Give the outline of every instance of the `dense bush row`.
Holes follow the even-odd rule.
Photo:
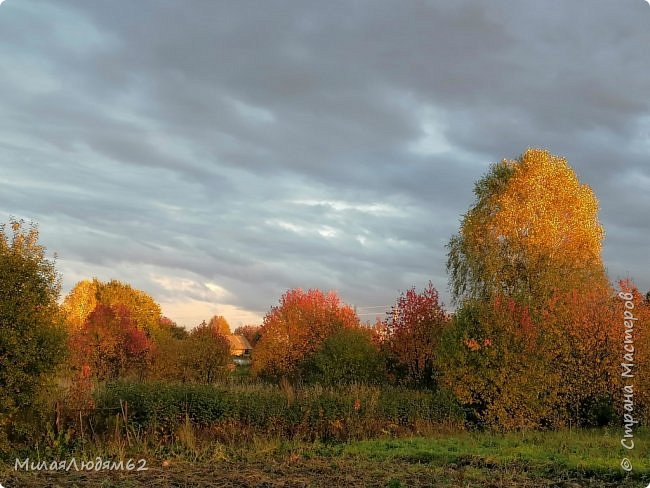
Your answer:
[[[327,388],[316,386],[294,389],[287,384],[281,386],[261,385],[218,386],[189,384],[149,383],[112,383],[96,392],[96,408],[91,418],[96,430],[109,432],[114,418],[126,419],[134,428],[159,432],[163,435],[171,433],[186,420],[205,428],[224,422],[231,422],[262,433],[274,432],[281,435],[323,439],[360,438],[401,430],[416,430],[424,426],[432,426],[443,423],[462,423],[462,413],[452,397],[442,392],[421,391],[395,387],[380,388],[357,385]]]

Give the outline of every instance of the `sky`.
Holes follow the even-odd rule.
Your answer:
[[[336,290],[344,302],[356,306],[363,321],[382,316],[402,291],[432,282],[450,309],[445,245],[473,201],[472,186],[495,161],[516,158],[529,147],[540,147],[567,158],[582,182],[591,186],[600,202],[600,219],[607,232],[602,253],[611,280],[631,276],[643,291],[650,289],[647,243],[650,221],[650,6],[645,0],[507,1],[372,1],[66,0],[5,0],[0,9],[0,222],[14,216],[38,223],[41,239],[62,274],[64,295],[82,278],[119,279],[151,294],[168,317],[189,328],[218,313],[235,326],[257,323],[289,288]]]

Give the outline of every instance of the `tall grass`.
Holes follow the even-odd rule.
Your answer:
[[[379,388],[360,385],[341,387],[310,386],[302,388],[294,388],[288,384],[275,385],[247,384],[222,386],[158,383],[114,383],[103,386],[95,392],[96,407],[88,419],[93,431],[103,435],[115,429],[115,423],[124,421],[137,432],[146,432],[161,440],[176,436],[183,425],[190,425],[224,442],[243,442],[257,435],[276,436],[287,439],[332,441],[371,438],[376,436],[410,433],[422,433],[445,424],[462,425],[462,413],[451,397],[443,392],[431,392],[392,387]],[[126,406],[129,418],[121,414]]]

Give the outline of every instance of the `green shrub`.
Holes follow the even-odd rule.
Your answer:
[[[13,446],[29,441],[30,419],[40,416],[33,410],[37,393],[57,364],[63,359],[65,350],[65,335],[57,303],[60,289],[59,278],[52,261],[45,258],[45,250],[38,242],[38,233],[35,227],[25,230],[22,222],[13,220],[9,223],[12,231],[7,232],[4,224],[0,225],[0,447],[0,454],[7,449],[10,441]]]
[[[381,383],[385,376],[383,360],[378,348],[373,342],[369,331],[359,328],[348,328],[335,333],[323,342],[319,348],[310,358],[306,365],[306,377],[309,382],[327,385],[333,385],[357,383],[374,384]]]

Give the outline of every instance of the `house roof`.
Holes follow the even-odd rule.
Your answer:
[[[249,342],[244,336],[240,335],[229,335],[226,336],[230,343],[231,350],[238,350],[253,349]]]

